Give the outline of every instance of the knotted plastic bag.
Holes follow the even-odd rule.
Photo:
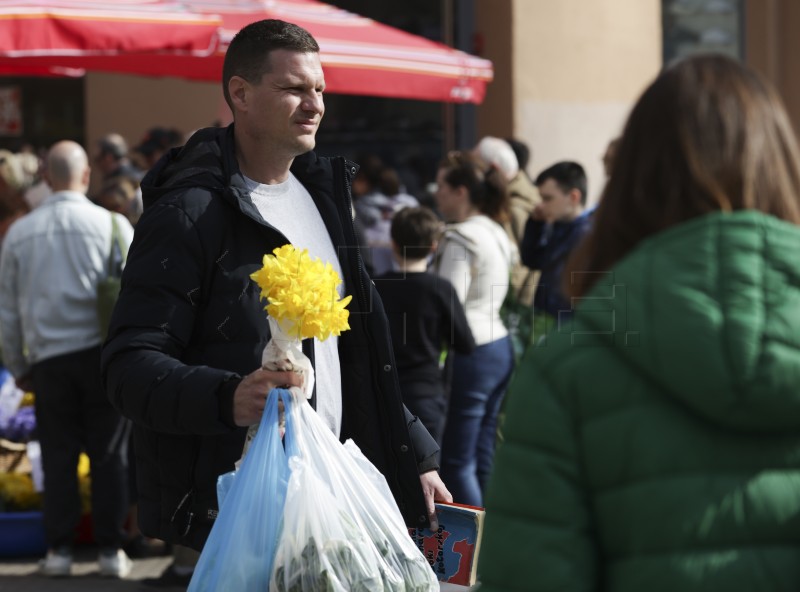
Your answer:
[[[291,411],[297,445],[300,455],[289,460],[291,472],[284,511],[284,526],[276,554],[270,590],[274,592],[302,592],[321,591],[362,592],[401,591],[416,592],[439,591],[439,584],[429,564],[412,540],[384,478],[351,440],[342,445],[305,400],[296,401]]]
[[[313,392],[315,380],[314,368],[310,360],[302,351],[302,342],[298,339],[289,336],[285,327],[286,323],[282,324],[272,317],[268,317],[271,336],[262,354],[262,369],[276,371],[292,371],[303,377],[303,384],[300,390],[305,398],[310,398]],[[260,423],[249,426],[243,449],[242,457],[236,464],[237,469],[246,455],[259,429]],[[280,410],[281,425],[283,422],[283,411]],[[299,388],[293,386],[293,390]]]
[[[269,394],[258,432],[238,470],[222,475],[218,481],[219,513],[196,567],[188,591],[196,592],[267,590],[280,531],[289,476],[288,457],[297,453],[293,413],[287,413],[285,437],[282,443],[278,423],[278,401],[282,401],[288,411],[295,404],[292,396],[286,390],[274,389]]]

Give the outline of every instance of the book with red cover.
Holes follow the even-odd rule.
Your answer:
[[[459,504],[435,503],[439,524],[437,532],[426,529],[409,529],[410,535],[428,561],[440,581],[463,586],[470,586],[476,583],[477,566],[485,512],[483,508]]]

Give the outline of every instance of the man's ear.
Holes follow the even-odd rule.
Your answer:
[[[573,188],[569,193],[570,202],[574,206],[581,206],[582,195],[579,189]]]
[[[238,110],[243,111],[247,111],[247,92],[249,89],[249,83],[243,78],[239,76],[232,76],[228,82],[228,91],[233,105]]]

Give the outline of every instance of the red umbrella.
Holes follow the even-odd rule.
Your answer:
[[[126,0],[105,11],[103,18],[109,19],[112,12],[116,17],[115,24],[94,25],[105,33],[105,48],[98,53],[93,36],[71,37],[75,44],[69,51],[15,54],[13,40],[11,49],[0,43],[0,74],[23,73],[38,74],[56,68],[82,69],[156,76],[172,76],[196,80],[217,81],[221,80],[222,60],[228,43],[238,30],[248,23],[267,18],[276,18],[296,23],[310,31],[319,43],[328,92],[337,93],[444,101],[480,103],[483,99],[486,85],[493,77],[491,62],[314,0],[187,0],[179,5],[159,0]],[[208,52],[208,45],[178,46],[170,31],[155,24],[143,27],[141,18],[164,17],[162,22],[171,18],[186,17],[187,21],[175,20],[175,31],[201,28],[197,19],[222,19],[217,46]],[[84,11],[100,5],[96,1],[80,0],[48,2],[44,6],[72,6]],[[124,31],[123,24],[139,32],[114,46],[112,39],[116,30]],[[137,44],[166,42],[170,45],[146,49]],[[18,28],[25,26],[22,20],[11,18]],[[82,25],[89,19],[76,16],[74,20]],[[40,37],[39,44],[48,47],[48,38]],[[20,12],[20,3],[15,1],[16,13]],[[5,33],[0,21],[0,38]]]
[[[218,15],[188,12],[176,3],[101,3],[96,1],[56,2],[41,3],[28,0],[16,0],[12,3],[0,2],[0,55],[8,66],[18,63],[22,69],[29,63],[46,67],[75,67],[71,62],[60,62],[66,58],[83,58],[89,60],[116,57],[122,54],[163,51],[202,56],[212,55],[217,48],[222,20]],[[49,60],[40,62],[27,62],[31,59]]]

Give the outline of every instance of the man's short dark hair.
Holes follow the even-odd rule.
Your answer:
[[[578,163],[571,161],[563,161],[555,164],[541,172],[537,177],[534,184],[539,187],[549,179],[552,179],[558,184],[562,191],[567,192],[576,189],[580,191],[581,197],[581,204],[585,206],[587,198],[587,177],[584,168]]]
[[[319,46],[309,32],[295,24],[275,19],[266,19],[249,24],[240,30],[233,38],[228,48],[224,59],[222,79],[224,97],[229,107],[233,108],[228,89],[228,83],[233,76],[238,76],[256,85],[264,73],[268,72],[270,67],[269,58],[270,52],[277,49],[283,49],[301,53],[319,53]]]
[[[410,207],[402,209],[393,215],[391,229],[391,237],[403,259],[412,261],[425,258],[432,252],[433,246],[440,238],[443,228],[443,223],[431,209],[424,207]]]

